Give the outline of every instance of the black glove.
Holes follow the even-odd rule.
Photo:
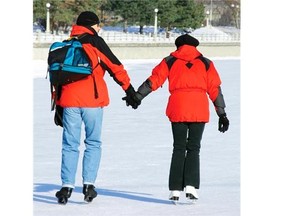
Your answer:
[[[226,113],[223,114],[222,113],[219,117],[218,128],[219,131],[224,133],[224,132],[228,130],[229,126],[229,121],[226,115]]]
[[[133,109],[137,109],[140,104],[141,104],[141,100],[138,100],[136,96],[136,93],[132,85],[130,83],[130,85],[125,92],[126,92],[126,96],[121,99],[126,101],[126,105],[129,106],[129,105],[132,106]]]
[[[62,107],[58,105],[56,105],[54,118],[54,122],[56,125],[57,126],[63,127],[63,119],[62,121],[63,117],[63,107]]]

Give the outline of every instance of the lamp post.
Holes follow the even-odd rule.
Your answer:
[[[238,28],[240,28],[239,23],[239,13],[240,7],[237,3],[236,5],[232,3],[231,6],[233,14],[233,18],[235,23],[235,27]]]
[[[211,0],[210,5],[210,26],[212,26],[212,20],[213,16],[212,18],[213,10],[213,1]]]
[[[46,33],[50,33],[50,16],[49,9],[51,5],[49,4],[51,3],[46,3],[46,7],[47,11],[46,16]]]
[[[156,39],[157,35],[157,16],[158,10],[156,7],[154,10],[155,14],[154,25],[154,39]]]
[[[209,25],[209,15],[210,13],[208,9],[206,12],[206,27],[210,26]]]

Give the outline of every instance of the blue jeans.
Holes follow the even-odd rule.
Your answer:
[[[101,157],[101,136],[103,113],[103,108],[82,108],[72,107],[70,108],[64,108],[63,117],[63,126],[62,149],[61,177],[62,181],[62,187],[75,187],[75,179],[77,168],[79,156],[79,150],[81,135],[81,127],[83,121],[85,128],[85,149],[83,157],[82,166],[82,176],[83,184],[94,184],[96,179]]]

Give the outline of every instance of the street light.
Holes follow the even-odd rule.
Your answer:
[[[208,9],[206,12],[206,27],[210,26],[209,25],[209,15],[210,13]]]
[[[241,27],[239,25],[239,15],[240,7],[237,3],[236,5],[232,3],[231,6],[233,14],[233,18],[235,23],[235,27],[237,28]]]
[[[213,12],[213,1],[211,0],[210,5],[210,11],[211,9],[210,14],[210,26],[212,26],[212,22],[213,16],[212,18]]]
[[[158,10],[156,7],[154,10],[155,14],[154,25],[154,39],[156,39],[157,33],[157,16]]]
[[[50,33],[50,16],[49,9],[51,5],[49,4],[51,3],[46,3],[47,14],[46,15],[46,33]]]

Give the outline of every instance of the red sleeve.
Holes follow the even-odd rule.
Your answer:
[[[210,66],[207,72],[207,92],[209,96],[210,99],[214,102],[216,99],[219,93],[219,88],[218,88],[221,84],[221,80],[217,71],[212,61],[210,64]]]
[[[95,38],[92,42],[92,47],[89,47],[89,43],[88,45],[85,44],[83,45],[86,52],[90,54],[92,57],[93,64],[94,68],[99,62],[103,69],[107,71],[114,80],[115,82],[121,86],[123,90],[125,90],[129,87],[130,83],[130,78],[127,72],[122,64],[118,59],[113,53],[105,42],[102,38],[98,37],[97,40]]]
[[[158,90],[157,89],[161,86],[162,86],[164,82],[165,82],[168,77],[169,72],[165,59],[164,59],[152,70],[152,74],[148,79],[151,81],[152,85],[152,91]]]
[[[107,56],[100,52],[99,51],[100,62],[101,66],[105,68],[113,79],[117,83],[121,86],[123,90],[127,90],[130,84],[130,78],[122,63],[118,64],[115,63],[110,60]]]

